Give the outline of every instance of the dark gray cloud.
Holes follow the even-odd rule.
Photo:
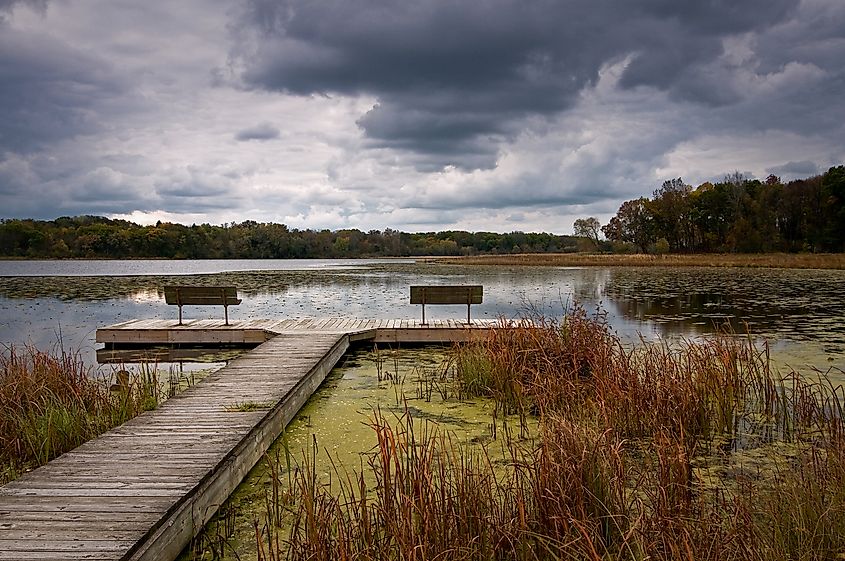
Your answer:
[[[806,178],[818,174],[820,170],[819,166],[815,163],[811,161],[801,161],[795,162],[791,161],[781,165],[772,167],[767,169],[767,172],[778,176],[785,180],[797,178]]]
[[[421,229],[458,228],[570,231],[574,218],[593,214],[607,220],[623,200],[651,193],[664,179],[681,176],[694,185],[739,169],[763,178],[772,170],[786,179],[818,172],[845,159],[845,3],[840,0],[527,0],[421,0],[239,0],[185,0],[175,4],[158,0],[0,1],[0,204],[2,215],[49,218],[65,214],[114,214],[152,223],[159,220],[224,222],[247,219],[286,221],[293,226]]]
[[[262,141],[277,139],[280,135],[280,130],[275,126],[270,123],[265,122],[239,131],[235,134],[235,139],[239,141],[249,141],[253,140]]]
[[[0,0],[0,25],[7,21],[7,18],[10,17],[17,5],[26,5],[38,12],[43,13],[47,10],[48,0]]]
[[[521,130],[520,121],[529,116],[549,116],[572,107],[583,88],[594,83],[603,65],[631,57],[620,83],[625,88],[644,86],[670,91],[675,98],[717,106],[733,103],[743,96],[731,88],[717,87],[718,72],[703,73],[724,53],[724,38],[766,30],[789,19],[799,0],[753,0],[748,2],[647,0],[621,2],[609,0],[578,0],[570,2],[526,2],[519,0],[498,0],[490,2],[335,0],[252,0],[241,24],[253,34],[242,32],[235,55],[245,67],[241,78],[250,86],[302,95],[367,94],[378,97],[378,104],[358,122],[374,146],[399,148],[429,157],[421,162],[470,168],[494,166],[500,141],[510,139]]]
[[[83,134],[91,134],[101,130],[103,125],[100,113],[110,101],[126,94],[126,85],[115,73],[111,65],[104,60],[47,36],[0,27],[0,150],[21,153],[33,152],[61,140]]]

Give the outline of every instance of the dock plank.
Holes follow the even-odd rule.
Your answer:
[[[0,488],[0,559],[173,559],[243,478],[349,346],[344,333],[302,332],[272,339],[158,407]],[[242,412],[226,409],[247,401],[260,401],[269,405],[265,410]],[[190,327],[194,329],[208,329],[208,322]],[[127,524],[115,524],[114,519],[126,520]],[[158,329],[158,320],[147,324]]]
[[[174,318],[129,320],[97,330],[97,341],[117,348],[122,344],[250,344],[258,346],[156,408],[0,488],[0,559],[173,560],[260,458],[345,352],[351,340],[393,343],[463,341],[491,327],[504,327],[498,320],[433,320],[423,327],[418,320],[379,318],[302,318],[232,320],[228,326],[220,319],[193,319],[179,326]],[[258,410],[240,412],[239,407],[248,401],[263,404]]]

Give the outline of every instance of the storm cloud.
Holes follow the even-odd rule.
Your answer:
[[[116,0],[0,0],[0,207],[4,217],[52,218],[70,214],[107,214],[147,223],[165,219],[183,222],[278,221],[294,227],[345,228],[540,230],[569,233],[575,218],[593,215],[605,223],[622,201],[650,193],[668,178],[681,177],[693,185],[741,170],[761,178],[771,173],[790,179],[818,173],[845,160],[845,4],[839,0],[697,0],[686,2],[667,0],[493,0],[484,2],[371,0],[186,0],[179,2]]]
[[[439,0],[421,2],[353,0],[333,1],[254,1],[250,4],[241,24],[253,32],[243,35],[237,54],[243,66],[243,80],[250,86],[300,95],[374,95],[379,103],[357,122],[373,144],[430,156],[435,162],[469,169],[494,166],[499,147],[523,131],[525,117],[555,115],[572,108],[584,88],[594,85],[603,66],[629,58],[618,85],[623,88],[649,87],[670,92],[674,99],[717,106],[741,101],[743,92],[724,83],[743,67],[731,68],[720,61],[728,38],[763,32],[784,23],[797,10],[798,0],[731,2],[612,1],[530,2],[507,0],[480,3]]]
[[[263,141],[279,138],[280,132],[278,128],[269,123],[262,123],[239,131],[235,136],[236,140],[241,141],[248,141],[252,140]]]
[[[48,146],[58,140],[84,134],[95,134],[103,125],[97,111],[104,109],[111,100],[121,98],[126,92],[120,78],[115,74],[107,61],[93,55],[70,48],[66,45],[46,37],[5,29],[0,24],[0,123],[0,151],[29,152]]]

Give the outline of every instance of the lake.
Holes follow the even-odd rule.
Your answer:
[[[135,318],[176,318],[176,307],[164,304],[163,287],[170,284],[210,283],[236,285],[244,303],[230,309],[230,319],[323,317],[418,318],[421,310],[407,302],[410,284],[484,284],[484,303],[473,307],[473,318],[515,318],[537,313],[556,318],[576,302],[592,312],[599,308],[625,340],[694,337],[713,332],[719,326],[729,325],[736,333],[750,332],[771,344],[774,361],[801,369],[833,370],[833,379],[845,382],[845,271],[827,270],[638,267],[620,268],[515,267],[420,263],[410,259],[382,260],[215,260],[193,261],[142,260],[124,261],[0,261],[0,341],[3,345],[31,343],[46,350],[60,342],[65,348],[78,350],[85,361],[94,362],[96,328]],[[428,318],[464,318],[464,306],[431,306],[425,310]],[[185,318],[222,317],[222,309],[185,307]]]

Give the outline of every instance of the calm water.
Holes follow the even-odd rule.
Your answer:
[[[314,466],[322,485],[332,484],[337,491],[337,466],[363,473],[373,488],[376,482],[367,466],[378,441],[372,424],[377,411],[394,427],[405,413],[417,421],[418,439],[426,430],[449,436],[455,444],[480,454],[485,445],[487,456],[495,466],[509,464],[502,435],[508,428],[513,439],[518,439],[521,431],[518,418],[493,418],[491,401],[481,398],[460,400],[453,392],[453,385],[441,380],[445,370],[455,369],[444,349],[417,348],[398,351],[359,349],[351,350],[285,429],[283,438],[278,439],[268,450],[267,461],[259,461],[218,512],[237,512],[232,535],[228,537],[224,560],[257,560],[253,520],[265,516],[265,496],[271,490],[269,462],[277,457],[283,474],[285,469],[285,449],[289,451],[292,463],[302,465],[304,458],[314,452]],[[527,418],[523,427],[526,436],[536,435],[537,418]],[[191,561],[198,558],[185,551],[178,561]],[[500,440],[494,441],[491,425],[495,422]],[[425,379],[442,381],[431,386],[418,383]]]
[[[357,268],[378,263],[412,263],[414,260],[388,259],[356,260],[351,259],[319,260],[314,259],[220,260],[145,260],[66,260],[62,261],[50,260],[6,261],[0,262],[0,275],[5,276],[158,276],[166,275],[211,274],[226,271],[287,271],[321,269],[342,269]]]
[[[230,309],[230,319],[347,316],[366,318],[417,318],[420,314],[419,306],[408,305],[409,284],[475,283],[484,285],[484,304],[472,307],[474,318],[519,317],[533,311],[559,317],[563,309],[578,301],[589,310],[603,309],[614,328],[625,338],[692,337],[708,333],[727,322],[738,332],[748,330],[771,343],[777,360],[796,368],[845,369],[845,271],[700,268],[612,268],[468,267],[414,263],[409,260],[307,260],[153,261],[0,261],[0,344],[32,343],[46,349],[61,340],[66,348],[80,349],[85,359],[93,362],[97,327],[135,318],[176,318],[176,308],[164,304],[163,285],[198,282],[236,285],[244,303]],[[426,315],[432,318],[461,318],[465,313],[465,307],[431,306]],[[223,317],[220,308],[185,307],[186,318]]]

